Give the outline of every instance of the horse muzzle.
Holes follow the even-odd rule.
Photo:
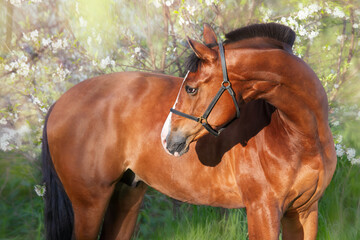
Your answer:
[[[182,155],[186,153],[189,149],[189,144],[188,137],[185,136],[181,133],[177,132],[173,133],[169,133],[166,138],[163,142],[163,146],[169,154],[173,155],[177,157]]]

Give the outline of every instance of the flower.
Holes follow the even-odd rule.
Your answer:
[[[135,53],[138,54],[141,52],[141,48],[140,47],[136,47],[134,50]]]
[[[11,2],[10,3],[16,7],[20,8],[22,4],[22,0],[11,0],[9,1]],[[7,0],[8,2],[9,0]]]
[[[347,158],[350,160],[354,158],[356,153],[356,150],[353,148],[347,148],[346,150]]]
[[[51,42],[51,46],[53,50],[53,53],[55,53],[59,50],[61,49],[65,49],[68,45],[68,43],[67,39],[57,39],[57,41],[53,42]]]
[[[43,38],[41,40],[41,44],[45,47],[50,45],[52,41],[50,38],[45,38],[47,39]]]
[[[318,37],[319,32],[315,31],[311,31],[308,37],[310,40],[314,40],[312,39],[315,38],[317,35]]]
[[[101,60],[99,66],[101,69],[105,69],[108,65],[110,65],[114,67],[115,65],[115,61],[110,59],[110,58],[108,55],[107,57]]]
[[[81,16],[79,19],[80,27],[86,27],[87,25],[87,21]]]
[[[302,10],[300,10],[297,15],[297,16],[299,20],[303,20],[307,18],[308,16],[308,11],[307,13],[306,9]]]
[[[345,35],[339,35],[337,38],[337,42],[340,43],[345,39]]]
[[[45,185],[35,185],[34,188],[34,190],[38,196],[43,197],[45,195],[46,191],[46,189]]]
[[[350,160],[351,164],[356,165],[354,164],[359,164],[360,166],[360,158],[354,158]]]
[[[345,13],[342,11],[337,7],[336,7],[332,13],[334,17],[343,18],[345,17]]]
[[[205,0],[206,5],[209,6],[213,4],[214,2],[214,0]]]
[[[338,157],[342,157],[343,156],[345,152],[342,146],[343,145],[337,144],[335,146],[336,150],[336,154]]]
[[[156,8],[160,8],[162,5],[159,0],[154,0],[153,3]]]
[[[166,6],[170,7],[173,3],[173,1],[174,0],[170,1],[169,0],[165,2]]]
[[[36,41],[38,37],[38,32],[39,31],[35,30],[31,32],[30,33],[30,38],[34,41]]]
[[[90,35],[87,39],[87,44],[90,45],[91,45],[92,39],[92,37]]]

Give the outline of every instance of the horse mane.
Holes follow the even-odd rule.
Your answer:
[[[266,23],[264,24],[255,24],[247,26],[237,29],[225,34],[225,39],[224,44],[227,44],[247,39],[258,37],[264,37],[274,39],[278,41],[282,42],[290,46],[290,48],[293,46],[296,36],[295,32],[291,28],[284,25],[279,24],[275,23]],[[184,64],[187,69],[191,72],[196,72],[201,61],[193,51],[188,57]],[[209,47],[213,47],[215,45],[206,45]]]
[[[260,37],[265,37],[274,39],[287,44],[291,47],[293,46],[296,36],[295,32],[291,28],[287,26],[275,23],[268,23],[264,24],[255,24],[240,28],[230,32],[224,35],[226,39],[224,44],[232,43],[238,41],[251,38]]]

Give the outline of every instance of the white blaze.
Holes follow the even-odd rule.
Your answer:
[[[172,113],[170,112],[163,126],[161,133],[161,142],[166,152],[170,154],[167,148],[166,138],[171,130],[171,123]],[[187,77],[190,71],[188,71],[183,81],[178,94],[175,102],[173,106],[173,109],[175,109],[176,104],[177,104],[180,93],[180,92]]]

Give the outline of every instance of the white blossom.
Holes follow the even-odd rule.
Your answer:
[[[317,31],[311,31],[309,35],[308,36],[309,39],[312,40],[317,36],[318,36],[319,32]]]
[[[356,164],[360,165],[360,158],[354,158],[350,160],[351,164],[355,165]]]
[[[43,38],[41,40],[41,44],[45,47],[50,45],[52,41],[50,38],[45,38],[47,39]]]
[[[306,9],[302,10],[300,10],[297,15],[297,16],[299,20],[303,20],[307,18],[308,16],[308,11],[307,13]]]
[[[174,0],[169,1],[171,0],[167,0],[165,3],[165,5],[169,7],[173,4]]]
[[[360,27],[359,26],[357,23],[355,23],[351,26],[356,29]]]
[[[158,0],[154,0],[153,3],[156,8],[160,8],[162,5],[160,1]]]
[[[67,39],[57,39],[56,41],[52,42],[51,41],[51,45],[53,53],[55,53],[59,50],[62,49],[66,49],[64,48],[68,47],[68,43]]]
[[[20,146],[24,135],[30,131],[29,127],[27,125],[23,125],[18,129],[16,130],[8,128],[4,128],[0,129],[0,149],[3,151],[9,151],[15,148],[11,145]]]
[[[81,16],[79,19],[80,27],[86,27],[87,25],[87,21]]]
[[[115,61],[110,59],[110,58],[108,55],[107,57],[101,60],[99,66],[101,69],[104,69],[109,65],[115,66]]]
[[[27,41],[31,40],[30,39],[24,32],[23,34],[23,38]]]
[[[36,41],[38,37],[38,32],[39,31],[35,30],[31,32],[30,33],[30,38],[34,41]]]
[[[299,28],[299,34],[300,36],[304,36],[308,33],[307,32],[303,25],[300,25]]]
[[[25,77],[29,74],[30,69],[30,65],[25,62],[20,62],[19,67],[17,71],[18,74]]]
[[[46,188],[45,185],[35,185],[34,188],[34,190],[39,197],[43,197],[44,196],[46,192]]]
[[[341,143],[343,139],[343,136],[341,135],[337,135],[336,137],[336,141],[339,143]]]
[[[356,150],[353,148],[347,148],[346,150],[347,158],[350,160],[354,158],[356,153]]]
[[[313,13],[317,12],[322,9],[321,8],[318,4],[314,3],[316,4],[312,4],[308,6],[309,10]]]
[[[325,12],[328,14],[332,14],[332,10],[329,8],[325,8]]]
[[[20,8],[21,6],[23,1],[21,0],[6,0],[16,7]]]
[[[71,72],[67,69],[62,67],[62,65],[61,65],[57,67],[56,71],[52,74],[53,80],[55,82],[61,82],[65,80],[66,78],[70,73]],[[41,109],[44,113],[44,110],[47,111],[46,109]],[[42,104],[37,104],[40,105]]]
[[[336,154],[338,157],[342,157],[345,153],[345,152],[341,144],[336,144],[335,146],[336,150]]]
[[[90,45],[91,45],[92,39],[92,37],[90,35],[87,39],[87,44]]]
[[[343,18],[345,17],[345,13],[338,8],[337,6],[332,13],[332,14],[334,17]]]
[[[337,42],[340,43],[344,40],[342,39],[345,39],[345,35],[339,35],[337,38]]]
[[[213,4],[214,2],[214,0],[205,0],[206,5],[209,6]]]
[[[196,10],[196,8],[193,4],[192,6],[188,5],[187,5],[186,9],[191,16],[193,16]]]
[[[134,50],[135,53],[138,54],[141,52],[141,48],[140,47],[136,47]]]

